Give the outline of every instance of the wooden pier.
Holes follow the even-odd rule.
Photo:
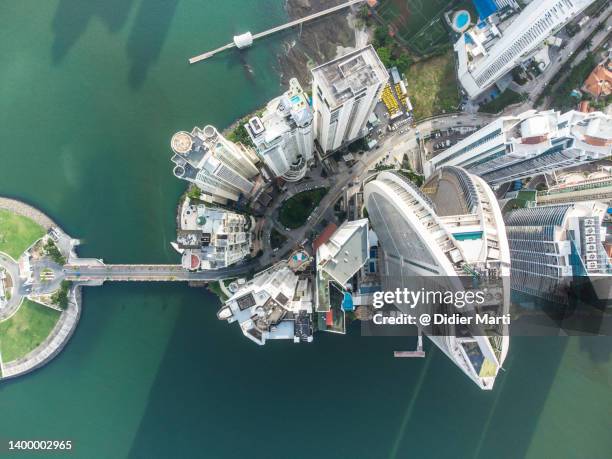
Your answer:
[[[305,23],[306,22],[313,20],[338,11],[356,4],[364,2],[366,0],[351,0],[336,6],[290,22],[256,34],[252,35],[252,41]],[[189,63],[192,64],[205,60],[219,53],[229,49],[238,47],[235,41],[214,50],[193,57],[189,59]]]
[[[426,355],[423,348],[422,334],[419,329],[418,338],[417,349],[414,351],[394,351],[394,357],[399,358],[424,358]]]

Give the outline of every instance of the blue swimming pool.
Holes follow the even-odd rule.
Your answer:
[[[352,311],[354,310],[354,306],[352,297],[350,293],[348,292],[344,292],[343,299],[341,306],[344,311]]]
[[[468,12],[464,10],[462,11],[458,12],[454,19],[454,23],[456,28],[460,30],[464,29],[464,27],[468,24],[470,20],[470,16]]]

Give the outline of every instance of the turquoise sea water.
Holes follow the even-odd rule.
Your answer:
[[[505,370],[491,393],[482,393],[426,341],[427,360],[393,359],[392,351],[413,346],[398,338],[360,338],[358,328],[345,337],[320,333],[313,344],[272,343],[260,349],[242,336],[237,327],[216,321],[217,300],[204,290],[173,284],[111,284],[86,290],[82,321],[64,353],[47,367],[20,380],[0,384],[0,439],[72,439],[76,447],[71,457],[88,458],[353,458],[498,457],[607,457],[612,450],[610,338],[513,339]],[[275,56],[281,47],[275,38],[264,40],[243,54],[230,53],[203,64],[187,66],[186,58],[227,42],[237,32],[261,30],[286,20],[282,0],[105,0],[26,0],[0,3],[0,194],[24,199],[48,213],[71,234],[84,239],[80,255],[101,257],[110,262],[178,262],[169,244],[174,235],[174,210],[183,185],[172,176],[168,142],[175,131],[209,123],[222,127],[277,95],[280,88]],[[255,74],[244,69],[247,62]]]

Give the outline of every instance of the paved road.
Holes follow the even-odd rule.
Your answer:
[[[0,253],[0,267],[5,269],[13,284],[11,297],[0,309],[0,321],[12,315],[21,303],[23,295],[23,289],[22,282],[19,276],[19,268],[17,263],[10,257],[1,252]]]
[[[533,103],[539,96],[549,83],[554,81],[559,78],[559,71],[570,59],[574,58],[573,66],[580,62],[587,54],[589,50],[583,50],[580,55],[574,57],[574,53],[582,44],[595,30],[600,23],[605,22],[604,29],[596,34],[593,38],[593,45],[594,47],[601,43],[608,35],[606,27],[612,24],[612,2],[604,11],[595,18],[587,22],[574,37],[570,38],[565,48],[561,49],[554,62],[552,62],[542,75],[531,83],[519,88],[520,91],[528,93],[528,100],[524,103],[508,111],[508,113],[517,114],[533,108]]]
[[[435,130],[444,130],[452,127],[481,125],[490,122],[494,117],[487,114],[470,114],[465,113],[447,115],[430,119],[418,124],[415,129],[408,129],[402,135],[396,130],[385,138],[377,149],[364,153],[356,164],[349,169],[342,165],[338,173],[329,178],[314,177],[311,181],[301,183],[289,189],[284,196],[285,200],[302,191],[305,187],[314,188],[325,186],[330,186],[330,190],[322,200],[309,221],[303,226],[295,230],[287,231],[275,219],[279,209],[282,205],[282,200],[277,200],[266,212],[266,221],[263,232],[264,248],[264,253],[259,261],[261,266],[265,266],[276,261],[309,236],[312,230],[346,190],[350,182],[360,182],[368,175],[370,170],[389,153],[393,156],[401,156],[406,152],[417,149],[417,131],[422,138]],[[286,243],[274,254],[268,244],[271,231],[273,227],[288,238]]]
[[[330,188],[309,221],[304,226],[288,232],[275,218],[284,201],[279,198],[266,211],[263,232],[263,255],[258,258],[221,270],[194,272],[188,272],[179,265],[105,265],[98,260],[77,260],[63,267],[62,275],[66,279],[84,284],[97,285],[107,281],[213,281],[235,277],[259,270],[277,261],[306,238],[321,219],[347,189],[351,182],[359,183],[368,175],[375,164],[388,154],[400,155],[416,147],[417,130],[422,137],[434,130],[488,123],[492,119],[491,115],[481,114],[453,114],[427,120],[419,124],[416,129],[409,129],[402,134],[394,132],[384,139],[378,149],[363,154],[357,163],[350,168],[341,164],[339,172],[332,177],[322,178],[316,169],[310,173],[311,180],[289,185],[284,197],[286,199],[306,189],[326,186]],[[284,245],[274,254],[269,245],[269,238],[273,227],[288,238]]]

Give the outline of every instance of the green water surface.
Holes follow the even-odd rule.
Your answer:
[[[85,290],[82,320],[67,349],[47,367],[21,379],[0,384],[0,439],[71,439],[75,446],[72,454],[57,457],[102,458],[371,458],[508,457],[605,458],[612,452],[610,338],[514,338],[505,368],[492,392],[482,392],[430,345],[425,360],[394,359],[391,351],[413,345],[400,338],[360,338],[358,328],[346,337],[321,334],[308,346],[279,341],[260,348],[242,336],[238,328],[216,320],[218,301],[204,290],[176,284],[111,284]],[[189,66],[186,58],[225,43],[236,33],[262,30],[287,20],[282,0],[3,0],[0,11],[0,194],[23,199],[48,213],[71,234],[84,240],[79,255],[101,257],[110,262],[143,263],[175,263],[179,260],[168,243],[173,239],[175,204],[185,186],[171,175],[169,140],[174,131],[208,123],[223,127],[280,93],[276,54],[282,50],[278,37],[264,40],[245,53],[231,52],[202,64]]]

